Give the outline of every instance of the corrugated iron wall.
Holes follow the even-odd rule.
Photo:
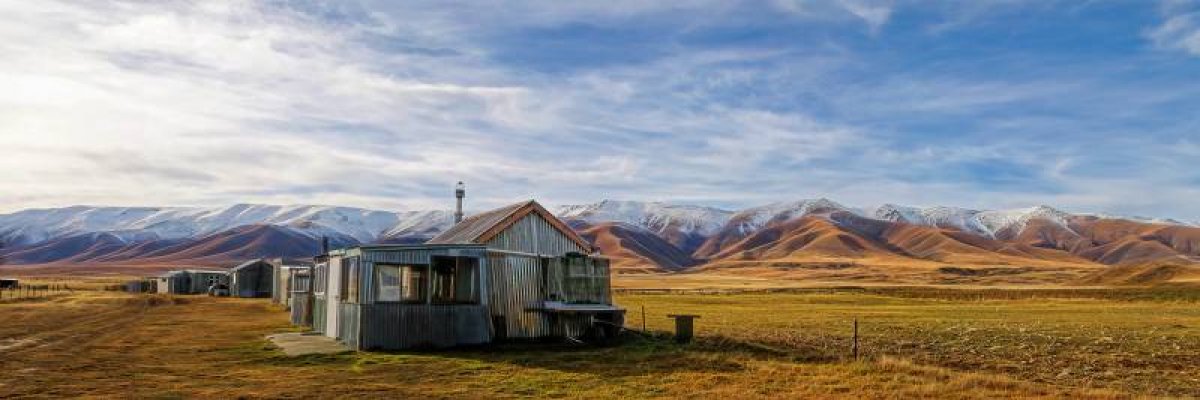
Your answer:
[[[503,334],[505,338],[534,338],[551,336],[552,333],[548,318],[543,314],[529,309],[541,306],[540,302],[545,298],[545,292],[542,286],[541,258],[503,253],[491,252],[488,256],[488,280],[490,284],[488,291],[491,316],[503,318],[503,329],[496,327],[497,335]]]
[[[231,271],[230,276],[230,295],[236,297],[254,298],[271,297],[272,293],[271,291],[274,284],[274,269],[272,265],[264,261],[260,261],[238,270]]]
[[[230,280],[230,275],[222,272],[198,272],[190,274],[190,281],[188,286],[186,289],[188,294],[203,294],[207,293],[210,286],[210,278],[215,278],[214,281],[220,284],[228,285]]]
[[[338,326],[338,339],[351,348],[358,348],[360,326],[360,304],[342,303],[339,305],[340,311],[338,315],[340,319]]]
[[[362,304],[371,304],[375,302],[374,279],[374,263],[406,265],[430,265],[432,256],[469,256],[484,259],[485,251],[478,247],[431,247],[429,248],[411,248],[399,250],[364,250],[361,255],[360,284],[362,289],[360,292]],[[482,262],[479,268],[486,269]]]
[[[359,349],[397,349],[417,347],[447,347],[488,343],[491,339],[490,326],[486,307],[479,305],[414,305],[389,303],[381,304],[361,305],[361,325],[370,329],[363,329]]]
[[[547,282],[555,282],[561,300],[577,300],[608,301],[607,280],[572,284],[567,281],[560,257],[570,252],[583,252],[581,248],[539,216],[533,215],[523,219],[487,244],[492,247],[513,252],[541,254],[541,256],[487,250],[478,246],[450,247],[368,248],[348,253],[344,257],[358,257],[360,264],[358,279],[361,305],[317,297],[311,306],[315,330],[323,330],[328,317],[338,318],[337,337],[349,345],[359,348],[394,349],[426,345],[438,347],[484,343],[501,334],[506,338],[538,338],[558,336],[578,336],[586,330],[591,322],[589,317],[554,316],[537,310],[548,295]],[[480,256],[482,297],[480,305],[438,305],[375,303],[374,272],[376,263],[407,265],[429,265],[432,256]],[[340,283],[329,281],[330,288]]]
[[[536,254],[556,256],[564,255],[569,252],[586,253],[586,251],[540,216],[536,214],[531,214],[524,217],[516,223],[493,238],[485,244],[490,248]]]
[[[324,333],[326,326],[327,315],[326,310],[327,300],[322,297],[315,297],[312,304],[313,308],[312,312],[313,330],[317,332]]]
[[[292,293],[289,306],[291,313],[291,324],[299,326],[312,327],[312,295],[305,293]]]

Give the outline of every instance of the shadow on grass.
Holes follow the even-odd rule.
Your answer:
[[[602,346],[573,344],[560,341],[536,341],[506,342],[480,346],[445,349],[419,349],[399,351],[377,351],[287,356],[266,341],[228,350],[240,353],[247,363],[291,367],[324,366],[342,366],[354,368],[366,365],[386,365],[449,362],[461,367],[487,369],[491,366],[508,365],[526,368],[595,375],[608,378],[654,375],[678,372],[714,372],[735,373],[745,370],[744,362],[754,360],[770,360],[803,363],[837,363],[841,358],[812,349],[783,348],[719,336],[703,336],[688,344],[677,343],[666,333],[643,334],[627,332],[613,343]]]
[[[768,359],[795,362],[832,362],[838,359],[824,355],[793,350],[783,350],[759,344],[740,341],[724,337],[703,337],[692,343],[679,344],[663,333],[648,335],[626,333],[615,343],[604,346],[580,345],[561,342],[510,342],[478,347],[443,350],[420,350],[360,353],[377,359],[370,363],[387,363],[387,358],[421,356],[488,364],[505,364],[528,368],[597,375],[608,378],[653,375],[676,372],[722,372],[731,373],[744,371],[744,361]]]

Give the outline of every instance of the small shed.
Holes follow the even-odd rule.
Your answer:
[[[0,289],[15,289],[19,287],[19,280],[14,278],[0,278]]]
[[[498,340],[567,337],[576,339],[612,335],[623,322],[624,310],[612,305],[609,260],[592,255],[592,246],[537,202],[530,200],[472,216],[422,245],[366,245],[333,251],[319,259],[313,271],[312,312],[313,329],[357,349],[399,349],[417,347],[443,347],[483,344]]]
[[[199,270],[190,269],[171,271],[160,276],[156,280],[156,292],[162,294],[205,294],[211,287],[229,284],[229,275],[227,271],[211,270]]]
[[[133,280],[125,283],[124,287],[127,292],[132,293],[157,293],[156,285],[157,286],[158,279],[154,278],[147,278],[145,279]]]
[[[299,288],[300,293],[307,289],[308,285],[307,280],[312,266],[310,265],[287,261],[280,259],[276,259],[271,262],[276,266],[274,273],[272,293],[272,302],[276,304],[290,308],[292,295]]]
[[[291,313],[291,320],[294,325],[309,327],[313,326],[312,315],[313,302],[312,279],[312,274],[313,268],[310,266],[292,266],[286,269],[287,275],[287,283],[286,303]]]
[[[230,295],[234,297],[255,298],[271,298],[273,294],[276,265],[263,259],[258,259],[245,262],[231,269],[229,275]]]

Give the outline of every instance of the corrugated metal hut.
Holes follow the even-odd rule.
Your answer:
[[[158,280],[155,278],[147,278],[145,279],[135,280],[126,282],[124,286],[126,291],[130,293],[153,293],[157,292],[156,285]]]
[[[272,290],[272,302],[286,307],[290,307],[292,293],[296,291],[298,282],[303,289],[308,287],[307,280],[312,266],[296,264],[293,262],[285,263],[284,259],[276,259],[271,261],[276,267],[274,274],[274,282]]]
[[[209,288],[220,285],[228,285],[229,281],[229,275],[227,271],[209,270],[179,270],[166,273],[157,278],[156,288],[157,293],[166,294],[203,294],[208,292]]]
[[[276,265],[263,259],[258,259],[245,262],[229,270],[229,279],[230,295],[234,297],[255,298],[271,298],[273,293]]]
[[[312,272],[313,268],[310,266],[293,266],[286,269],[287,274],[286,281],[288,282],[286,290],[288,290],[286,303],[291,313],[291,320],[294,325],[312,327],[313,323],[313,316],[312,311],[313,307],[312,282]]]
[[[535,201],[526,201],[473,216],[422,245],[386,245],[360,246],[331,252],[326,259],[319,259],[313,273],[312,313],[314,329],[358,349],[393,349],[484,344],[500,339],[578,338],[590,335],[610,335],[622,324],[624,311],[611,304],[609,260],[591,255],[591,246],[560,220]]]

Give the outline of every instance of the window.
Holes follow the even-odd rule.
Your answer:
[[[340,292],[341,300],[349,302],[358,302],[359,298],[359,257],[340,258],[341,277],[340,281]]]
[[[324,294],[326,290],[327,280],[328,264],[318,264],[314,270],[314,285],[313,290],[315,294]]]
[[[572,278],[591,278],[603,275],[600,268],[596,265],[596,259],[578,254],[572,253],[564,257],[568,271],[568,276]]]
[[[426,274],[427,266],[405,265],[397,265],[375,264],[375,278],[376,302],[425,303],[425,294],[427,285]]]
[[[309,275],[305,275],[299,274],[293,271],[291,277],[292,282],[290,291],[296,293],[301,293],[309,291],[309,286],[311,282]]]
[[[428,302],[434,304],[477,304],[479,300],[478,259],[471,257],[457,257],[435,256],[431,258],[431,265],[397,265],[375,264],[375,296],[377,302],[393,302],[423,304]]]
[[[566,271],[562,280],[561,294],[564,301],[575,303],[607,303],[608,299],[609,277],[609,267],[607,259],[589,257],[577,254],[569,254],[561,259]]]
[[[477,274],[478,270],[478,259],[471,257],[454,257],[436,256],[431,258],[432,264],[432,270],[433,286],[431,302],[437,304],[474,304],[478,302],[479,295]]]

